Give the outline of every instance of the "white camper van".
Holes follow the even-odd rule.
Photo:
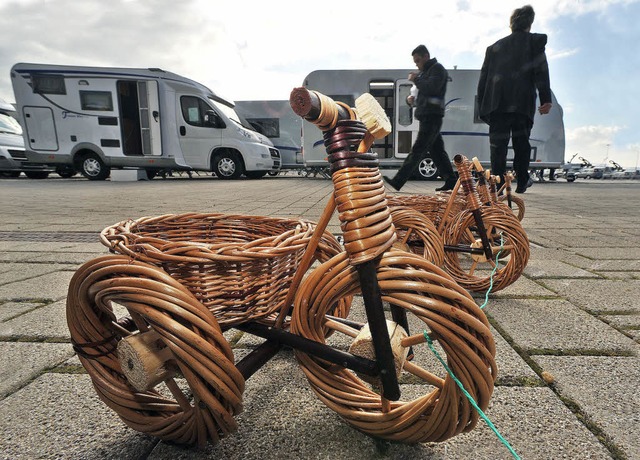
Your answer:
[[[18,178],[23,171],[27,177],[35,179],[43,179],[49,177],[50,169],[43,166],[28,163],[25,153],[23,135],[23,130],[15,117],[16,113],[13,105],[6,102],[0,98],[0,178]]]
[[[374,144],[372,150],[378,154],[381,168],[399,168],[410,151],[417,135],[418,123],[414,116],[414,109],[408,105],[406,99],[413,83],[407,79],[409,73],[416,69],[396,70],[369,69],[365,70],[318,70],[309,74],[304,81],[304,86],[325,94],[336,100],[354,106],[355,99],[365,92],[371,93],[385,110],[392,123],[392,133]],[[490,155],[488,133],[488,125],[478,118],[477,87],[480,70],[448,70],[449,80],[446,95],[446,110],[441,131],[449,157],[460,153],[470,158],[478,157],[484,167],[490,167]],[[552,94],[553,107],[549,115],[540,116],[537,112],[531,136],[531,168],[559,168],[564,162],[565,141],[562,109]],[[327,167],[326,154],[320,130],[306,121],[303,125],[303,153],[305,165],[312,168],[317,167]],[[437,178],[437,170],[430,159],[426,159],[419,165],[419,176],[424,179]],[[510,145],[508,157],[508,166],[512,166],[513,152]]]
[[[267,136],[279,151],[281,156],[281,170],[302,170],[304,166],[301,144],[302,126],[302,118],[294,113],[288,100],[257,100],[253,101],[236,101],[236,110],[243,117],[259,132]]]
[[[16,99],[18,116],[23,124],[26,154],[30,162],[57,166],[61,164],[71,165],[89,179],[104,180],[109,176],[111,168],[135,168],[147,170],[150,177],[160,170],[185,170],[212,171],[221,179],[236,178],[243,174],[251,178],[258,178],[280,167],[279,152],[267,138],[242,125],[231,101],[226,100],[199,83],[160,69],[136,69],[63,66],[20,63],[11,68],[11,79]]]

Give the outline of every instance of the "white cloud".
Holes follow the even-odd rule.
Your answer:
[[[613,160],[626,167],[635,167],[640,153],[640,143],[621,145],[616,144],[616,135],[625,131],[628,127],[622,126],[590,125],[566,130],[565,134],[566,138],[566,152],[565,157],[568,161],[574,154],[585,157],[594,164],[603,163]]]

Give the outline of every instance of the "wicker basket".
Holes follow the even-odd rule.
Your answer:
[[[432,221],[436,228],[438,228],[444,216],[443,215],[451,198],[451,193],[441,192],[432,196],[422,195],[387,195],[388,206],[403,206],[412,208],[416,210]],[[445,222],[466,208],[466,199],[462,193],[457,193],[449,212],[449,216],[445,217]]]
[[[312,223],[300,220],[238,215],[189,213],[158,216],[125,221],[106,228],[101,233],[101,242],[114,251],[160,267],[190,290],[215,316],[221,326],[232,326],[248,320],[264,319],[279,310],[285,298],[292,279],[315,227]],[[324,261],[342,250],[331,233],[325,232],[316,254],[317,259]]]

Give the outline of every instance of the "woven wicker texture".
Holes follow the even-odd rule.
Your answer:
[[[443,192],[439,192],[432,196],[422,195],[396,195],[388,196],[388,200],[389,206],[404,206],[412,208],[416,210],[432,221],[435,227],[438,228],[443,220],[446,222],[463,210],[466,206],[466,199],[463,193],[459,193],[455,195],[454,200],[450,209],[446,216],[443,215],[451,198],[451,193]]]
[[[101,234],[101,241],[112,250],[160,267],[188,288],[215,316],[221,326],[226,327],[249,320],[266,319],[279,309],[286,296],[289,285],[312,234],[315,225],[305,221],[255,216],[189,213],[158,216],[125,221],[105,229]],[[328,232],[324,232],[315,257],[323,262],[342,250],[335,238]]]
[[[336,207],[343,232],[344,246],[353,264],[360,264],[374,259],[392,245],[396,238],[395,230],[387,204],[384,184],[378,166],[378,160],[374,154],[357,151],[365,137],[367,130],[362,122],[355,120],[339,120],[335,127],[323,133],[323,137],[331,167]]]
[[[486,317],[467,292],[458,285],[442,270],[420,256],[402,251],[389,250],[382,256],[378,270],[378,278],[383,300],[402,307],[433,335],[446,354],[449,367],[482,409],[486,409],[493,391],[496,376],[495,347]],[[434,388],[429,393],[408,402],[383,400],[377,391],[351,371],[297,351],[296,356],[312,388],[321,400],[354,427],[370,435],[390,440],[410,443],[445,440],[459,433],[471,430],[478,422],[478,414],[454,381],[441,369],[445,377],[441,378],[410,362],[405,362],[404,371],[434,386],[423,385],[425,389]],[[339,255],[312,272],[298,292],[291,327],[293,332],[319,342],[324,342],[327,329],[333,328],[352,337],[358,333],[325,317],[334,303],[342,297],[360,292],[356,269],[349,264],[346,255]],[[417,353],[430,353],[420,329],[407,339]]]
[[[503,204],[513,212],[517,217],[519,221],[523,220],[525,213],[525,206],[524,201],[522,198],[515,196],[511,196],[510,201],[507,195],[503,195],[498,198],[499,202]],[[511,206],[508,205],[511,200]]]
[[[233,415],[240,413],[244,380],[234,365],[233,354],[214,317],[185,287],[158,268],[120,255],[109,255],[92,260],[78,269],[70,283],[67,301],[67,319],[72,341],[82,364],[89,374],[100,399],[116,412],[129,427],[165,440],[179,443],[204,445],[209,440],[216,441],[237,429]],[[167,380],[161,389],[136,391],[127,382],[119,363],[116,348],[119,341],[136,329],[143,331],[152,330],[158,333],[164,345],[171,350],[184,381],[193,396],[191,401],[172,379]],[[135,327],[125,328],[114,310],[112,302],[125,307],[133,320],[127,322]]]
[[[423,257],[438,266],[442,266],[444,261],[444,244],[442,236],[440,235],[432,221],[416,210],[408,207],[390,207],[392,219],[398,235],[398,241],[396,244],[402,249],[411,251]]]
[[[500,290],[515,282],[519,278],[527,264],[530,252],[529,243],[526,233],[511,210],[503,206],[482,206],[480,210],[487,236],[491,244],[492,252],[495,258],[498,252],[502,250],[501,258],[506,257],[498,266],[493,276],[493,292]],[[453,251],[445,251],[444,269],[462,286],[473,291],[487,291],[491,285],[492,271],[496,265],[495,259],[488,259],[480,255],[471,255]],[[445,244],[454,246],[459,245],[481,247],[478,231],[474,217],[471,211],[465,210],[459,214],[446,225],[443,234]]]

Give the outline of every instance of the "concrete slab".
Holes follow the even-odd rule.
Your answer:
[[[156,443],[154,439],[131,430],[120,420],[118,416],[99,400],[87,375],[55,374],[48,373],[42,376],[26,387],[14,393],[0,402],[0,412],[4,415],[0,419],[0,456],[4,459],[23,460],[51,458],[62,459],[104,459],[145,458]]]
[[[565,297],[572,303],[588,311],[595,313],[618,312],[626,311],[635,312],[640,312],[640,280],[580,280],[564,279],[562,280],[544,280],[545,284],[559,295]]]
[[[0,338],[9,339],[18,339],[27,338],[33,341],[48,339],[52,339],[68,341],[70,336],[66,320],[66,306],[65,301],[59,301],[31,311],[8,321],[0,323]]]
[[[41,303],[25,302],[4,302],[0,304],[0,322],[4,322],[12,318],[22,314],[40,307],[45,305]]]
[[[552,260],[544,260],[532,257],[531,257],[526,266],[524,273],[526,276],[534,279],[549,278],[599,278],[599,275],[568,264],[560,261]]]
[[[640,259],[640,247],[611,247],[605,244],[598,247],[574,247],[573,249],[576,254],[585,256],[586,257],[599,260],[606,259],[636,260]]]
[[[36,277],[26,280],[9,283],[0,286],[0,299],[44,299],[58,300],[66,298],[69,283],[74,273],[73,271],[60,271],[62,270]]]
[[[640,271],[595,271],[595,273],[598,273],[601,277],[614,280],[627,280],[640,279]]]
[[[511,458],[509,453],[482,420],[471,433],[459,436],[440,444],[431,443],[414,445],[399,444],[375,439],[365,435],[352,428],[316,398],[304,381],[300,371],[289,368],[289,358],[277,358],[268,364],[268,372],[261,371],[248,381],[244,397],[244,412],[237,417],[239,430],[216,446],[208,446],[203,452],[160,443],[149,456],[149,460],[188,459],[196,456],[243,460],[268,458],[351,459],[375,458],[450,459],[476,458],[481,459]],[[523,458],[559,458],[572,456],[582,458],[606,458],[607,452],[594,436],[583,427],[569,410],[546,388],[496,387],[487,415]],[[413,398],[430,391],[422,385],[403,385],[402,389],[406,398]],[[573,442],[568,445],[564,436],[570,436]],[[292,392],[292,385],[302,387]]]
[[[510,297],[555,297],[556,294],[535,281],[529,279],[525,276],[520,276],[514,283],[499,291],[490,293],[490,299],[496,299]],[[477,298],[482,298],[482,302],[484,301],[485,293],[473,293],[473,296]]]
[[[42,372],[55,366],[72,356],[74,352],[70,344],[38,343],[14,342],[0,342],[0,367],[2,371],[0,375],[0,399],[17,390]]]
[[[613,328],[566,301],[558,300],[544,300],[515,299],[511,300],[497,300],[486,308],[487,312],[514,341],[519,346],[525,350],[549,350],[562,353],[585,351],[607,353],[640,353],[640,347],[636,343]]]
[[[558,391],[564,396],[577,403],[592,421],[605,431],[607,436],[623,451],[627,458],[640,458],[640,446],[637,441],[640,437],[640,400],[637,387],[640,380],[640,360],[636,357],[606,357],[534,356],[533,359],[544,369],[554,376]]]
[[[8,263],[4,265],[10,270],[0,273],[0,285],[18,281],[22,281],[49,273],[52,273],[61,270],[67,270],[69,269],[68,265],[58,264],[32,263]]]
[[[640,328],[640,314],[632,314],[628,315],[604,315],[600,317],[606,322],[617,328],[623,329],[634,328]]]

